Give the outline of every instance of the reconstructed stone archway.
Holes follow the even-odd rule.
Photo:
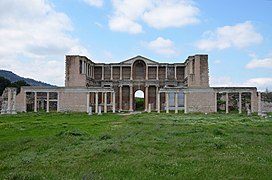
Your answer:
[[[134,112],[135,110],[137,111],[144,110],[145,107],[143,106],[145,105],[144,100],[144,91],[140,89],[136,89],[134,93]]]

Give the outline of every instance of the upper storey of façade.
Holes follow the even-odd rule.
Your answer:
[[[186,87],[209,87],[208,55],[198,55],[190,56],[186,59],[184,63],[160,63],[141,56],[137,56],[119,63],[112,63],[108,64],[102,63],[95,63],[86,57],[77,55],[67,55],[66,58],[65,87],[78,86],[100,86],[102,82],[109,82],[116,83],[124,81],[137,82],[149,82],[147,81],[157,82],[158,84],[162,84],[165,82],[178,82],[178,84],[182,84]]]

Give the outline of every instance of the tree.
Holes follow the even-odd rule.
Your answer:
[[[1,96],[6,87],[13,87],[17,88],[17,94],[20,93],[21,86],[29,86],[29,84],[28,84],[23,80],[21,80],[11,83],[10,80],[7,79],[1,76],[0,77],[0,96]]]
[[[10,80],[7,79],[1,76],[0,77],[0,94],[1,96],[5,88],[10,86],[11,84]]]
[[[13,83],[12,82],[10,86],[12,87],[16,87],[17,89],[17,94],[19,94],[21,89],[21,86],[31,86],[28,84],[23,80],[18,80],[20,81],[17,81]]]
[[[272,102],[272,92],[270,92],[267,88],[265,92],[262,92],[262,100],[266,102]]]

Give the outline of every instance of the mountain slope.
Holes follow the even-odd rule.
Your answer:
[[[0,76],[1,76],[11,81],[11,82],[15,82],[20,80],[24,80],[25,82],[31,86],[52,86],[52,85],[39,81],[33,80],[35,79],[26,78],[19,76],[10,71],[4,70],[0,70]]]

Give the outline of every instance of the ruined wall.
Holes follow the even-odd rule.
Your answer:
[[[151,104],[151,110],[155,110],[156,108],[156,87],[154,86],[149,86],[148,93],[148,97],[149,95],[148,100],[148,104]]]
[[[166,69],[164,65],[164,67],[160,66],[159,67],[159,80],[165,80],[166,74],[165,76],[166,70],[164,69]]]
[[[185,67],[177,67],[176,69],[177,73],[176,71],[177,75],[176,73],[177,79],[178,80],[184,80],[185,76],[184,78],[185,71]]]
[[[110,65],[105,65],[104,68],[104,80],[110,80],[111,78],[111,69]]]
[[[148,79],[152,80],[156,80],[157,71],[157,67],[149,67],[148,70]]]
[[[101,80],[102,78],[102,67],[100,66],[95,66],[94,69],[94,76],[95,80]]]
[[[65,81],[65,85],[66,87],[77,86],[86,86],[86,75],[82,74],[82,63],[84,60],[85,59],[79,56],[66,56],[66,64]]]
[[[87,108],[87,93],[85,92],[65,92],[65,91],[59,93],[59,110],[60,112],[67,111],[84,112],[86,112]]]
[[[130,99],[130,87],[128,86],[123,86],[122,93],[123,97],[122,95],[122,109],[125,110],[129,110],[130,101],[129,97]]]
[[[208,56],[206,55],[194,55],[196,56],[191,56],[187,61],[187,65],[185,71],[186,71],[185,74],[188,79],[188,87],[209,87],[209,79],[208,60]]]
[[[272,112],[272,103],[261,101],[261,111],[268,112]]]
[[[255,89],[251,95],[251,101],[252,111],[254,112],[258,112],[258,102],[257,89],[256,90]]]
[[[131,76],[131,68],[129,67],[122,67],[122,78],[125,80],[129,80]]]
[[[22,86],[20,93],[16,96],[16,111],[19,112],[24,112],[26,111],[26,107],[25,100],[24,101],[25,97],[24,97],[25,95],[24,90]]]
[[[120,78],[120,67],[119,66],[117,67],[113,67],[113,80],[119,80]]]
[[[167,79],[170,80],[174,80],[175,78],[175,70],[174,66],[167,66]]]
[[[215,95],[212,89],[211,90],[201,91],[203,92],[192,91],[186,92],[186,96],[187,102],[186,100],[187,106],[188,113],[189,112],[215,112]]]

